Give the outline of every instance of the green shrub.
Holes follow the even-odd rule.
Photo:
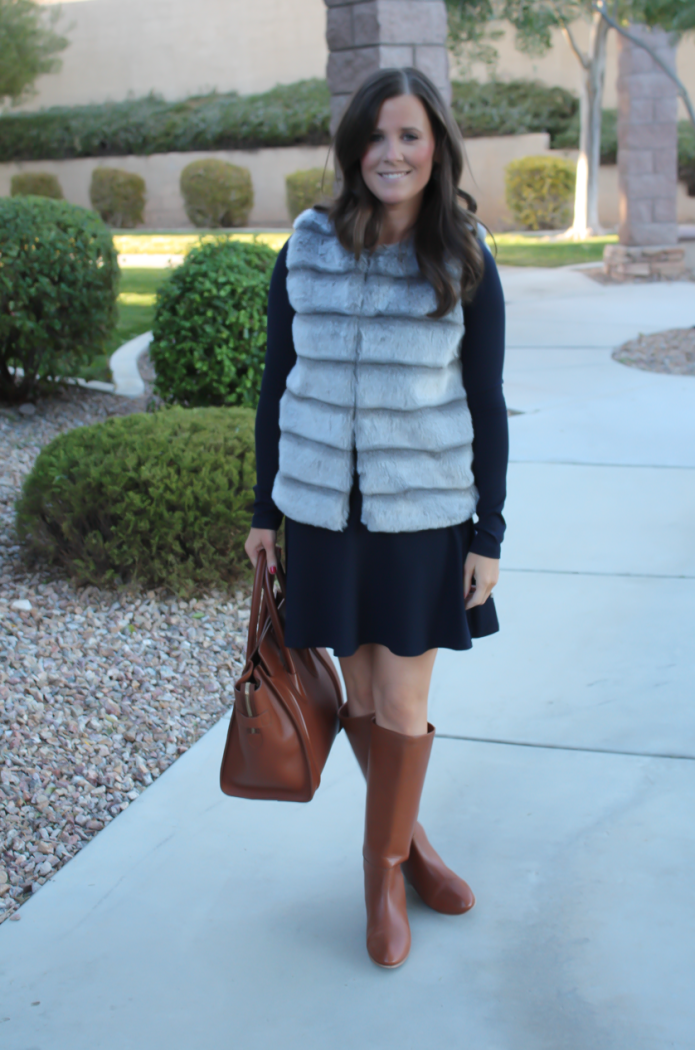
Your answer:
[[[57,107],[30,113],[15,113],[0,117],[0,161],[27,159],[145,155],[162,152],[257,148],[306,144],[319,145],[329,143],[330,94],[325,80],[311,79],[277,87],[258,95],[213,94],[177,102],[167,102],[151,95],[143,99],[78,107]]]
[[[270,279],[276,256],[271,249],[261,244],[232,241],[224,239],[204,244],[188,253],[182,266],[177,268],[159,293],[150,354],[156,373],[155,391],[165,402],[194,406],[217,405],[240,405],[256,408],[265,358],[267,301]]]
[[[13,175],[11,179],[11,196],[36,196],[62,200],[63,194],[59,181],[54,174],[39,172],[25,172]]]
[[[509,163],[505,168],[506,200],[513,215],[524,227],[532,230],[561,228],[571,221],[572,200],[575,186],[576,170],[573,162],[560,157],[543,155],[524,157]]]
[[[617,164],[617,109],[605,109],[602,111],[600,156],[601,164]],[[551,145],[553,149],[579,149],[579,109],[567,124],[565,128],[552,138]]]
[[[678,136],[679,148],[678,153],[679,161],[678,178],[686,184],[688,195],[695,198],[695,129],[690,121],[684,120],[679,122],[678,129]]]
[[[334,173],[323,168],[315,168],[296,172],[286,176],[286,199],[288,211],[293,222],[302,212],[327,197],[331,197],[333,193],[334,181]]]
[[[17,531],[29,554],[62,567],[79,582],[100,584],[136,582],[148,586],[165,585],[180,593],[231,581],[245,565],[244,544],[250,524],[255,477],[254,416],[250,410],[217,408],[188,410],[179,408],[148,414],[135,414],[63,433],[42,450],[24,484],[17,506]]]
[[[493,81],[483,84],[473,80],[452,82],[452,110],[465,138],[519,134],[537,132],[549,132],[552,146],[556,145],[554,139],[562,133],[578,112],[578,99],[562,87],[550,87],[538,81],[519,79],[508,81]]]
[[[248,169],[230,164],[221,160],[209,158],[195,161],[187,165],[181,172],[180,187],[187,216],[195,226],[210,228],[245,226],[253,204],[253,187]]]
[[[12,401],[23,401],[32,395],[41,377],[73,376],[82,364],[87,364],[102,353],[105,342],[116,323],[118,264],[110,233],[93,212],[65,202],[36,197],[0,198],[0,398]],[[9,369],[22,369],[25,374],[14,373]]]
[[[93,206],[105,223],[114,228],[132,228],[144,222],[145,190],[145,180],[137,174],[113,168],[100,167],[93,170],[90,188],[90,199]]]

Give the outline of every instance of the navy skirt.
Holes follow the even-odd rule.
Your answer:
[[[346,530],[339,532],[286,519],[287,594],[285,636],[289,648],[327,647],[341,657],[351,656],[362,644],[379,643],[398,656],[416,656],[436,647],[463,651],[472,647],[471,639],[490,635],[500,630],[492,598],[467,612],[463,603],[463,568],[474,534],[473,521],[438,529],[396,533],[370,532],[360,520],[362,497],[356,480],[350,496],[349,518]]]

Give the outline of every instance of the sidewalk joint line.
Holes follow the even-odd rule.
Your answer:
[[[668,574],[621,572],[606,572],[587,570],[534,569],[504,566],[501,571],[505,573],[520,573],[541,574],[586,576],[608,578],[664,579],[683,580],[695,580],[695,574]]]
[[[639,757],[674,760],[695,761],[695,755],[673,754],[615,750],[607,748],[587,747],[523,741],[516,741],[441,733],[437,731],[436,738],[469,742],[484,743],[504,746],[566,751],[612,755],[627,757]]]
[[[683,465],[653,464],[638,464],[612,463],[581,461],[551,461],[520,459],[519,460],[510,458],[508,463],[518,465],[569,466],[595,467],[617,469],[640,469],[673,470],[695,471],[695,466]],[[529,414],[528,410],[520,410],[520,414]]]

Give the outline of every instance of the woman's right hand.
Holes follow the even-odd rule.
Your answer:
[[[250,529],[249,535],[245,544],[245,551],[255,568],[260,551],[265,549],[269,572],[273,575],[276,571],[276,558],[275,547],[277,534],[276,530],[253,528]]]

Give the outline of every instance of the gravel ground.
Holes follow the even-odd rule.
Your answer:
[[[624,344],[613,352],[613,358],[623,364],[642,369],[656,372],[683,375],[695,375],[695,327],[688,329],[673,329],[649,335],[642,335]]]
[[[161,591],[135,594],[74,587],[71,582],[45,570],[27,569],[13,538],[13,501],[40,448],[61,432],[115,415],[143,410],[148,395],[137,401],[70,387],[54,397],[39,402],[33,415],[23,416],[17,409],[0,406],[0,732],[4,744],[0,750],[0,923],[6,919],[59,868],[115,817],[226,712],[231,702],[234,679],[242,666],[250,597],[246,591],[183,601]]]

